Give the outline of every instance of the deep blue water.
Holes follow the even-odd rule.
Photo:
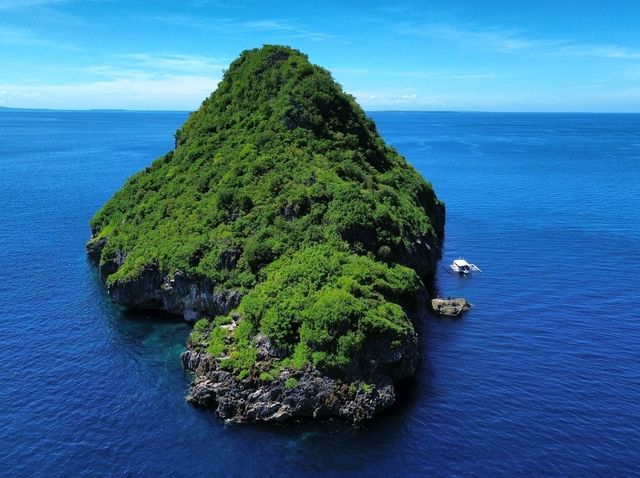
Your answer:
[[[425,113],[375,113],[380,132],[431,182],[448,207],[444,264],[461,255],[478,264],[484,272],[465,279],[440,270],[437,284],[444,295],[464,295],[476,306],[459,322],[424,317],[422,336],[423,356],[420,370],[403,403],[361,431],[334,425],[281,428],[227,425],[184,402],[188,381],[178,361],[189,326],[162,317],[130,315],[111,305],[83,251],[90,217],[129,176],[172,147],[174,132],[187,116],[183,113],[0,112],[0,475],[14,476],[251,476],[357,475],[362,476],[640,476],[640,327],[638,267],[640,263],[640,115]]]

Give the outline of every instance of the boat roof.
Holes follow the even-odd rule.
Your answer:
[[[470,265],[466,260],[462,259],[457,259],[459,260],[454,260],[453,263],[457,266],[468,266]]]

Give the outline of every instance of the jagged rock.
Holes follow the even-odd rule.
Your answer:
[[[170,277],[164,273],[155,265],[149,265],[144,268],[140,274],[125,282],[119,281],[108,285],[107,289],[110,297],[113,302],[131,309],[155,309],[182,316],[188,321],[194,321],[204,315],[213,316],[228,313],[239,304],[243,293],[234,290],[214,291],[214,284],[209,280],[192,277],[180,271]],[[100,273],[104,280],[112,273],[116,271],[125,259],[124,254],[118,253],[113,260],[98,264]],[[105,246],[100,240],[87,246],[89,256],[94,262],[99,260],[100,255],[96,248]]]
[[[395,389],[391,380],[380,377],[379,383],[366,384],[362,382],[347,385],[338,380],[325,376],[309,365],[302,370],[294,371],[285,370],[277,379],[271,381],[261,380],[255,377],[239,380],[230,373],[220,369],[219,363],[204,354],[189,350],[182,354],[182,362],[185,368],[196,373],[196,378],[187,397],[187,401],[199,407],[214,409],[221,419],[236,422],[285,422],[294,420],[335,418],[356,424],[362,423],[393,404],[395,400]]]
[[[88,256],[93,263],[98,264],[100,260],[101,255],[105,245],[107,244],[108,237],[100,237],[102,238],[97,238],[88,242],[86,247]]]
[[[260,333],[255,337],[256,347],[258,351],[259,358],[266,359],[270,357],[278,358],[282,358],[286,356],[286,351],[281,350],[274,346],[272,342],[266,335]]]
[[[464,312],[471,308],[471,304],[464,298],[436,298],[431,300],[432,310],[438,315],[454,317],[459,317]]]

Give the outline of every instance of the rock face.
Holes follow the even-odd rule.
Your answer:
[[[128,280],[108,283],[106,279],[120,268],[126,258],[126,254],[121,251],[117,252],[112,259],[101,262],[102,251],[108,239],[107,237],[98,238],[99,231],[93,231],[93,238],[86,246],[88,257],[98,268],[102,279],[107,285],[107,290],[110,298],[114,303],[131,309],[158,310],[182,316],[186,321],[192,322],[203,316],[225,315],[238,306],[243,294],[237,290],[214,291],[215,285],[210,279],[198,277],[179,271],[171,276],[164,272],[155,264],[148,265],[136,276]],[[441,255],[441,237],[423,235],[415,240],[399,259],[400,263],[417,271],[426,285],[431,283],[433,274]],[[444,206],[439,204],[432,212],[432,217],[438,231],[444,232],[445,214]],[[433,198],[429,198],[425,203],[425,207],[433,207]]]
[[[181,357],[184,369],[196,373],[187,398],[188,402],[201,408],[213,409],[221,419],[237,423],[248,422],[265,422],[278,423],[311,419],[321,420],[336,419],[357,425],[370,419],[393,404],[396,398],[394,382],[412,376],[419,357],[417,342],[410,343],[405,349],[390,353],[381,353],[376,356],[379,365],[367,381],[361,380],[349,383],[324,375],[310,364],[299,370],[283,370],[276,378],[260,379],[260,371],[269,369],[279,357],[267,340],[263,340],[260,353],[260,359],[251,376],[239,379],[232,373],[221,368],[221,358],[213,357],[190,343],[189,348]]]
[[[434,272],[441,257],[441,244],[444,233],[440,237],[424,236],[417,238],[412,246],[399,260],[400,263],[415,270],[419,274],[425,285],[429,290],[433,279]],[[438,207],[433,212],[433,217],[435,224],[441,229],[437,229],[444,232],[445,214],[444,207]]]
[[[463,312],[467,311],[471,308],[471,304],[464,298],[436,298],[431,300],[432,309],[436,314],[444,316],[455,317],[461,316]]]
[[[147,266],[136,276],[126,281],[120,281],[108,284],[107,290],[111,300],[115,303],[131,309],[152,309],[183,316],[186,321],[192,322],[204,315],[216,315],[227,314],[238,305],[242,296],[241,292],[232,290],[218,291],[214,292],[214,285],[211,280],[191,276],[180,271],[170,276],[160,270],[155,263]],[[99,268],[101,277],[105,282],[109,275],[118,269],[125,257],[123,253],[117,254],[115,260],[100,263],[100,247],[104,246],[105,239],[94,242],[90,242],[87,247],[89,257]]]
[[[196,378],[187,397],[187,401],[199,407],[214,409],[220,418],[234,422],[283,422],[308,419],[325,419],[334,418],[358,424],[371,418],[377,413],[389,407],[395,400],[395,390],[392,382],[387,380],[372,384],[362,382],[358,383],[346,384],[322,374],[310,366],[295,372],[285,371],[282,375],[271,381],[260,380],[256,375],[238,381],[232,373],[220,369],[218,363],[209,355],[189,350],[182,355],[183,366],[188,370],[196,372]]]
[[[282,354],[265,335],[259,334],[256,338],[258,358],[250,376],[240,379],[224,368],[225,356],[214,357],[204,349],[205,344],[195,342],[192,335],[188,341],[188,350],[181,355],[183,368],[194,373],[195,377],[186,399],[190,403],[200,408],[213,409],[221,419],[234,423],[255,422],[278,423],[309,420],[337,420],[357,425],[369,420],[395,403],[396,397],[395,383],[414,375],[420,357],[417,335],[413,335],[399,347],[391,347],[389,343],[373,341],[368,344],[362,358],[368,365],[366,376],[350,382],[327,376],[309,364],[298,370],[283,369],[275,376],[263,377],[262,372],[270,370],[282,358]],[[411,320],[418,321],[423,315],[426,308],[420,307],[412,312]],[[233,330],[243,318],[234,314],[234,322],[224,327]]]

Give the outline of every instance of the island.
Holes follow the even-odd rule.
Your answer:
[[[236,422],[280,422],[309,419],[338,419],[359,424],[395,403],[397,382],[414,375],[420,353],[414,323],[427,305],[444,233],[445,209],[430,185],[396,150],[384,143],[373,122],[325,69],[311,64],[305,54],[285,46],[268,45],[243,52],[229,67],[219,85],[175,134],[175,148],[129,179],[90,221],[92,236],[86,247],[89,257],[96,264],[112,301],[127,308],[163,310],[195,323],[181,361],[194,377],[187,399],[195,405],[214,409],[220,418]]]

